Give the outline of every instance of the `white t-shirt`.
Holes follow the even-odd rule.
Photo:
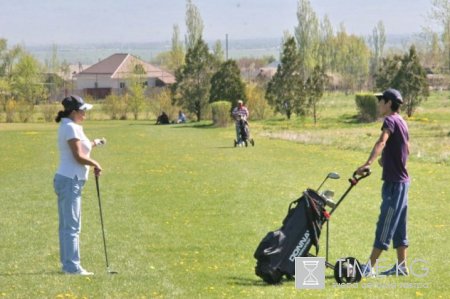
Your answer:
[[[87,180],[90,166],[86,165],[83,165],[76,161],[69,145],[68,141],[72,139],[78,139],[81,143],[81,152],[89,158],[92,147],[90,140],[85,135],[82,127],[74,122],[69,118],[62,118],[58,131],[58,144],[60,155],[60,160],[59,167],[56,173],[66,177],[73,178],[77,177],[81,180]]]

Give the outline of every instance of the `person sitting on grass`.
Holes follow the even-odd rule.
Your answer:
[[[178,116],[177,123],[185,123],[186,121],[186,117],[184,113],[180,110]]]
[[[158,117],[156,123],[157,124],[168,124],[170,123],[168,115],[163,111]]]

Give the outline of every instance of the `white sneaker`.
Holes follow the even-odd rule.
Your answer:
[[[81,267],[78,271],[74,272],[68,272],[64,271],[65,274],[70,275],[76,275],[87,276],[91,276],[95,274],[92,272],[90,272],[82,268]]]
[[[374,269],[369,265],[371,264],[361,264],[361,276],[364,277],[376,277],[376,274],[375,269]]]

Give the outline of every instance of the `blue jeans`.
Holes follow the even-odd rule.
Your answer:
[[[401,246],[408,246],[407,233],[407,219],[408,197],[409,182],[405,183],[395,182],[384,182],[382,188],[382,201],[380,209],[380,214],[376,229],[374,247],[380,249],[387,250],[392,239],[393,242],[393,247],[397,248]]]
[[[81,192],[85,183],[85,180],[80,180],[76,177],[72,179],[58,174],[56,174],[54,178],[54,189],[58,199],[59,229],[60,260],[62,265],[62,270],[66,272],[75,272],[81,270],[80,261],[79,238],[81,227]]]

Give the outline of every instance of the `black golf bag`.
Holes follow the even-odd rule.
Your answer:
[[[247,121],[245,119],[241,118],[238,122],[239,129],[240,133],[241,141],[242,141],[246,142],[249,138],[249,129]]]
[[[256,275],[260,277],[266,282],[272,284],[279,283],[283,275],[290,277],[294,276],[295,272],[295,257],[302,257],[307,256],[312,246],[315,245],[317,255],[319,248],[319,239],[323,223],[328,219],[329,215],[325,208],[326,201],[315,191],[311,189],[307,189],[300,198],[292,202],[289,206],[287,215],[283,221],[282,227],[275,231],[269,232],[261,241],[254,254],[257,261],[255,269]]]
[[[234,145],[235,147],[239,145],[245,144],[247,148],[249,141],[252,146],[256,145],[253,139],[254,138],[250,138],[250,133],[249,126],[247,120],[243,117],[240,116],[236,123],[237,129],[239,133],[238,139],[234,139]]]

